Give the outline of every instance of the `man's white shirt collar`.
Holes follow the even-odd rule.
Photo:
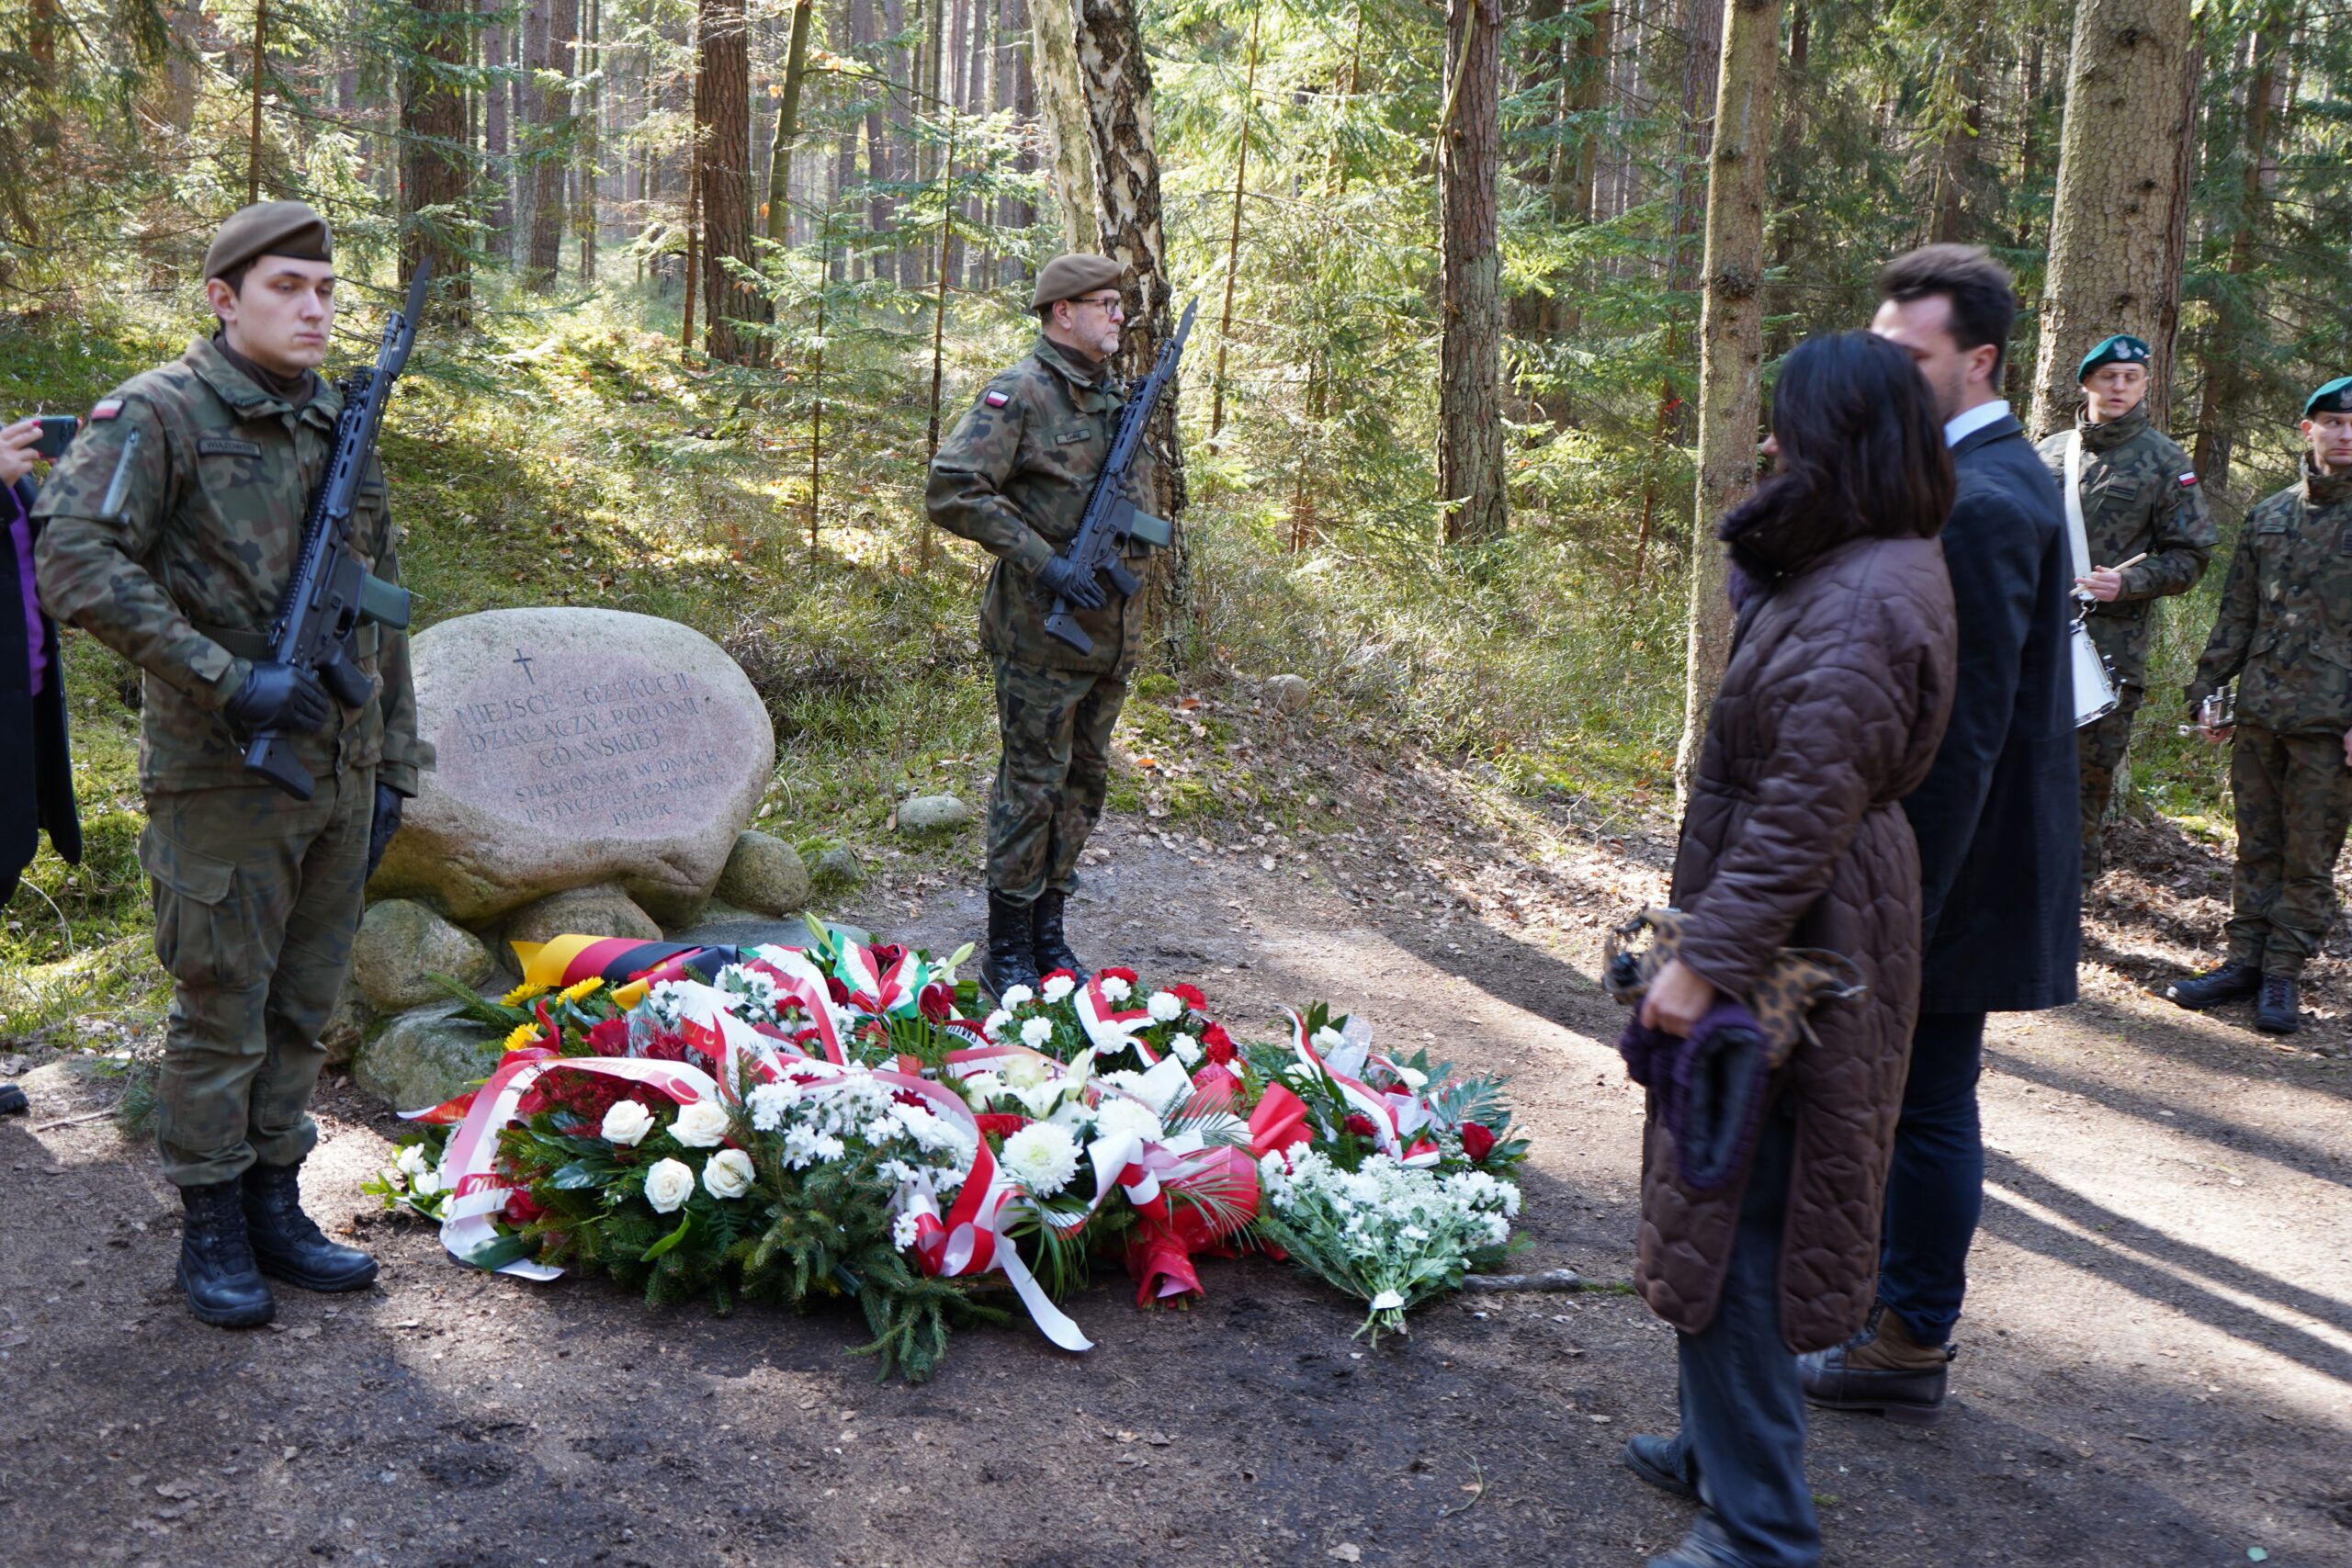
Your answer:
[[[2010,407],[2005,400],[1996,399],[1967,410],[1947,421],[1943,429],[1948,447],[1955,447],[1970,434],[2010,415]]]

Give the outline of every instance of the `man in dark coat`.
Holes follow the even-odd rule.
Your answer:
[[[70,768],[63,682],[57,628],[40,610],[33,586],[32,468],[40,431],[38,420],[28,418],[0,430],[0,904],[13,896],[22,873],[37,853],[40,834],[45,831],[61,858],[70,864],[79,863],[81,840]],[[28,1105],[21,1089],[0,1083],[0,1115],[22,1112]]]
[[[1889,1181],[1877,1305],[1854,1342],[1804,1359],[1806,1397],[1824,1407],[1877,1412],[1922,1425],[1940,1416],[1970,1247],[1981,1212],[1984,1157],[1976,1093],[1987,1012],[2037,1010],[2074,1001],[2079,939],[2078,787],[2067,620],[2071,563],[2059,490],[1997,390],[2016,303],[2008,275],[1978,248],[1939,243],[1897,258],[1882,273],[1875,330],[1908,350],[1936,394],[1957,466],[1957,499],[1941,537],[1959,624],[1958,677],[1951,720],[1928,780],[1903,802],[1919,846],[1925,942],[1922,994]]]

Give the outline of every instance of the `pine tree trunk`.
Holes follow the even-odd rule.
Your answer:
[[[469,39],[465,22],[466,0],[413,0],[410,49],[415,60],[401,72],[400,117],[401,130],[400,279],[408,283],[420,262],[429,262],[436,297],[457,307],[458,320],[464,319],[464,303],[469,297],[469,276],[463,261],[469,164],[465,140],[465,100],[458,74],[469,62]]]
[[[744,0],[701,0],[699,57],[695,104],[702,217],[701,280],[710,355],[717,361],[748,365],[761,362],[763,339],[743,330],[744,323],[763,319],[757,296],[738,280],[727,262],[753,260],[750,161],[748,28]]]
[[[564,226],[570,91],[556,79],[570,77],[578,27],[578,0],[548,0],[531,171],[531,221],[524,283],[536,293],[549,294],[556,288]]]
[[[510,67],[513,35],[503,23],[482,28],[482,61],[492,78],[485,86],[482,119],[484,150],[488,165],[484,178],[492,183],[483,246],[493,254],[511,254],[513,215],[510,126],[511,87],[501,73]],[[489,15],[503,15],[505,8],[495,0],[480,0],[480,9]]]
[[[2111,333],[2131,333],[2150,344],[2150,416],[2162,423],[2182,285],[2176,235],[2185,193],[2181,142],[2190,134],[2193,106],[2188,65],[2192,37],[2189,0],[2079,0],[2069,67],[2048,273],[2040,311],[2041,341],[2029,431],[2041,434],[2066,423],[2079,397],[2075,367],[2092,344]]]
[[[2250,70],[2241,123],[2243,155],[2224,279],[2215,292],[2215,321],[2206,342],[2204,389],[2191,464],[2211,495],[2226,495],[2233,458],[2233,431],[2244,412],[2250,382],[2245,364],[2249,349],[2261,334],[2262,299],[2256,265],[2275,138],[2281,111],[2279,55],[2290,20],[2283,0],[2272,0],[2263,7],[2249,42]]]
[[[1444,96],[1436,136],[1442,235],[1438,479],[1448,545],[1492,541],[1506,533],[1508,516],[1500,400],[1500,303],[1497,191],[1502,12],[1498,0],[1448,0]]]
[[[814,19],[814,0],[794,0],[790,32],[774,136],[771,141],[765,238],[779,244],[787,243],[791,199],[791,159],[797,143],[798,121],[808,45]]]
[[[600,152],[599,123],[601,85],[588,85],[575,92],[571,107],[576,131],[574,162],[576,203],[573,211],[579,280],[583,284],[593,284],[597,275],[597,174]],[[571,69],[577,78],[591,78],[598,69],[602,0],[582,0],[581,42]]]
[[[1696,492],[1691,542],[1686,671],[1686,716],[1677,765],[1678,793],[1685,793],[1704,736],[1708,712],[1728,659],[1732,623],[1725,557],[1713,537],[1715,522],[1751,490],[1756,473],[1760,394],[1765,216],[1782,0],[1734,0],[1723,33],[1705,224]]]

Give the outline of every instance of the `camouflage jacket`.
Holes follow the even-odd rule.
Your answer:
[[[240,743],[220,713],[260,656],[298,558],[307,505],[327,466],[343,400],[330,382],[299,411],[244,375],[209,340],[197,340],[180,359],[133,378],[96,406],[83,430],[41,491],[36,511],[49,519],[38,548],[39,593],[54,619],[85,628],[144,671],[140,784],[148,793],[248,784]],[[376,679],[378,694],[359,710],[344,710],[340,734],[300,738],[295,754],[315,776],[376,764],[382,781],[411,795],[432,751],[419,741],[406,634],[364,625],[355,637],[358,666]],[[352,545],[378,577],[398,581],[395,539],[381,472],[370,463],[354,515]],[[102,516],[103,502],[130,431],[141,433],[119,518]]]
[[[2186,695],[2191,708],[2233,676],[2243,675],[2235,709],[2240,717],[2275,730],[2352,731],[2352,473],[2317,474],[2305,456],[2301,481],[2264,500],[2245,517],[2225,584],[2219,616]]]
[[[933,524],[979,544],[997,558],[980,615],[983,643],[992,654],[1037,667],[1085,671],[1128,670],[1138,655],[1140,615],[1104,581],[1108,601],[1102,608],[1080,613],[1078,621],[1095,647],[1082,655],[1045,633],[1051,599],[1035,586],[1034,574],[1076,534],[1125,404],[1125,390],[1114,378],[1041,336],[1030,355],[987,383],[974,405],[940,447],[931,465],[925,505]],[[1150,457],[1138,457],[1130,494],[1148,493]],[[1140,555],[1150,547],[1136,542],[1130,553]]]
[[[2185,452],[2149,420],[2144,405],[2120,419],[2096,425],[2079,418],[2075,428],[2082,437],[2081,502],[2086,539],[2093,566],[2109,566],[2144,553],[2149,558],[2122,572],[2123,589],[2117,601],[2091,605],[2088,620],[2094,641],[2113,664],[2119,680],[2133,685],[2143,683],[2154,626],[2154,600],[2188,592],[2201,580],[2219,534]],[[2064,489],[2069,432],[2061,432],[2042,441],[2038,451]]]

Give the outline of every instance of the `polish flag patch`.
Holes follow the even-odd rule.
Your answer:
[[[1001,408],[1006,406],[1010,400],[1009,394],[996,390],[989,390],[984,396],[984,402],[991,407]]]
[[[2193,487],[2199,483],[2198,476],[2193,472],[2180,474],[2178,480],[2179,484],[2185,487]]]
[[[90,420],[94,422],[111,420],[119,415],[123,406],[120,399],[107,399],[96,403],[91,412]]]

